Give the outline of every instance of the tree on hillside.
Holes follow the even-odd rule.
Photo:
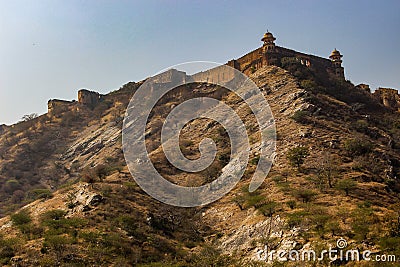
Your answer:
[[[23,122],[24,121],[29,121],[34,119],[38,117],[38,114],[36,113],[31,113],[33,114],[29,114],[25,115],[21,118]]]
[[[337,182],[336,187],[337,189],[342,190],[345,192],[346,196],[349,196],[350,191],[356,188],[357,186],[357,182],[355,180],[351,179],[342,179]]]
[[[338,175],[339,171],[339,167],[341,163],[341,161],[340,157],[334,154],[332,154],[328,152],[324,152],[319,159],[317,159],[315,163],[316,167],[318,170],[318,177],[319,187],[322,187],[326,183],[328,184],[329,188],[333,188],[334,181],[335,179]]]
[[[306,157],[309,156],[309,151],[307,147],[300,146],[291,149],[290,148],[286,156],[292,166],[297,167],[297,169],[300,169],[301,166],[304,162]]]

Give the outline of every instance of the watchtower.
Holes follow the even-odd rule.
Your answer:
[[[335,48],[332,52],[329,57],[331,60],[334,71],[334,73],[338,78],[343,79],[344,79],[344,69],[341,64],[342,64],[342,59],[343,55],[341,55],[339,51]]]

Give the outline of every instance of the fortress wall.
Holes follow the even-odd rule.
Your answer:
[[[71,104],[75,102],[73,101],[69,101],[54,99],[52,99],[48,101],[48,113],[59,113],[67,111],[71,109]]]
[[[238,59],[237,60],[239,68],[239,70],[243,71],[243,70],[247,69],[250,65],[255,64],[260,61],[262,49],[260,48],[257,49],[243,56]]]
[[[185,82],[186,80],[186,73],[175,69],[170,69],[160,74],[155,76],[154,81],[156,83],[163,83],[178,82],[178,81]]]
[[[236,60],[232,60],[228,62],[228,65],[234,67],[248,75],[252,72],[251,67],[253,66],[257,69],[265,65],[275,65],[279,66],[282,58],[287,57],[293,57],[297,58],[302,61],[305,65],[310,66],[314,66],[318,68],[324,68],[328,70],[332,69],[332,64],[330,59],[324,58],[295,51],[287,48],[276,46],[275,51],[271,52],[267,52],[266,56],[262,57],[262,47],[252,51]]]
[[[250,62],[254,61],[260,58],[261,54],[261,48],[257,48],[259,49],[254,50],[247,54],[237,59],[237,62],[242,66],[249,63]]]
[[[97,92],[91,91],[84,89],[82,89],[78,91],[78,102],[81,104],[93,107],[94,106],[99,103],[101,99],[101,95]]]
[[[224,65],[219,67],[218,67],[205,71],[200,72],[193,75],[191,76],[197,81],[201,81],[211,83],[217,83],[222,84],[226,83],[230,81],[234,78],[235,72],[235,70],[227,67]]]
[[[296,57],[300,59],[305,59],[310,61],[312,65],[313,64],[317,64],[326,67],[331,67],[332,64],[330,59],[320,57],[313,55],[303,53],[292,50],[287,48],[281,47],[277,47],[277,53],[281,55],[281,57]]]
[[[385,106],[392,109],[397,110],[395,111],[400,110],[400,96],[397,90],[396,89],[388,88],[379,88],[373,92],[372,95],[374,97],[381,103]]]

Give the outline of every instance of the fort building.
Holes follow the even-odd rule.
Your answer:
[[[345,81],[345,76],[344,69],[342,65],[342,59],[343,55],[335,48],[330,54],[328,58],[307,54],[279,46],[275,44],[276,39],[272,33],[268,31],[261,37],[262,46],[252,51],[237,59],[233,59],[229,61],[223,66],[217,67],[191,75],[188,75],[184,72],[173,69],[167,71],[154,77],[152,82],[149,88],[150,94],[155,90],[168,84],[172,85],[186,83],[184,82],[198,81],[212,83],[225,84],[235,79],[235,69],[247,75],[251,74],[263,67],[272,65],[282,67],[288,64],[300,64],[306,67],[320,72],[324,72],[331,78]],[[48,105],[48,113],[56,113],[66,111],[72,108],[79,111],[81,107],[93,108],[102,101],[104,96],[96,92],[85,89],[78,90],[78,101],[49,100]],[[368,84],[359,84],[356,87],[365,91],[378,101],[383,105],[393,110],[400,111],[400,96],[397,90],[389,88],[379,88],[372,93]],[[227,69],[226,65],[232,67]]]
[[[299,52],[293,50],[278,46],[275,43],[276,38],[268,31],[261,37],[262,46],[252,51],[237,59],[230,60],[225,64],[248,75],[265,66],[269,66],[273,65],[281,67],[285,64],[290,63],[300,64],[308,68],[313,68],[317,70],[325,70],[328,75],[334,79],[345,80],[344,69],[342,66],[342,59],[343,55],[336,49],[333,50],[328,58],[324,58]],[[216,81],[226,83],[234,78],[234,72],[231,68],[217,67],[212,69],[197,73],[193,75],[196,80],[202,80],[206,82],[215,83]]]
[[[339,79],[344,80],[345,78],[344,73],[344,69],[341,64],[343,55],[338,50],[334,49],[328,58],[324,58],[313,55],[306,54],[282,47],[276,45],[275,42],[276,39],[273,34],[267,31],[260,40],[263,42],[262,46],[237,59],[230,60],[227,65],[239,70],[248,75],[262,67],[271,65],[282,66],[282,63],[288,60],[294,60],[307,67],[315,66],[315,68],[322,68],[327,70],[328,74]]]

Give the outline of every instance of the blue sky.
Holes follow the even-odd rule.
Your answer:
[[[204,60],[224,63],[233,58],[237,58],[261,45],[260,37],[268,29],[276,36],[278,45],[325,57],[335,48],[341,51],[347,78],[356,84],[362,82],[370,84],[373,89],[379,86],[400,89],[400,1],[308,1],[111,1],[44,0],[40,1],[0,0],[0,123],[10,124],[19,120],[23,115],[35,112],[41,114],[46,112],[47,99],[57,98],[71,100],[76,98],[77,91],[83,87],[103,93],[116,89],[128,81],[139,81],[169,66],[193,60]]]

